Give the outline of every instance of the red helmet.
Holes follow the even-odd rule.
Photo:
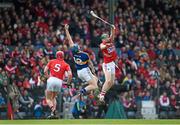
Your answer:
[[[64,52],[62,51],[57,51],[56,54],[56,58],[59,59],[63,59],[64,57]]]

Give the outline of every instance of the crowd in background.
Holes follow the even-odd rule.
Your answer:
[[[100,37],[102,33],[109,33],[109,27],[96,19],[90,16],[89,11],[92,10],[102,18],[108,20],[109,15],[108,2],[105,0],[100,1],[96,0],[28,0],[24,2],[14,2],[14,6],[10,8],[1,8],[0,11],[0,105],[7,104],[7,84],[11,85],[9,95],[12,102],[16,102],[13,106],[15,113],[22,111],[27,112],[34,110],[33,116],[40,117],[40,111],[49,111],[44,96],[44,89],[46,85],[46,79],[42,71],[49,60],[55,58],[55,52],[62,49],[65,53],[65,59],[71,66],[73,73],[72,89],[64,86],[62,93],[63,97],[61,101],[66,102],[71,102],[73,97],[83,84],[77,78],[76,72],[73,61],[72,54],[68,48],[67,41],[64,30],[63,24],[68,23],[70,26],[70,32],[73,37],[73,41],[79,44],[82,50],[88,53],[93,62],[99,79],[104,82],[104,75],[102,69],[102,55],[98,48],[101,41]],[[127,91],[118,91],[116,96],[123,104],[126,111],[132,111],[136,112],[138,104],[143,100],[154,100],[160,107],[160,111],[169,111],[180,112],[180,56],[175,52],[180,49],[180,5],[179,1],[173,0],[166,1],[162,0],[118,0],[114,7],[115,16],[114,21],[116,28],[116,34],[114,42],[119,56],[117,61],[116,78],[115,84]],[[86,105],[83,109],[84,112],[85,108],[87,113],[86,117],[96,117],[96,114],[92,114],[91,110],[98,111],[98,107],[93,96],[89,95],[83,99]],[[158,97],[158,86],[160,89],[160,97]],[[59,29],[59,34],[56,33]],[[91,48],[96,48],[95,50]]]

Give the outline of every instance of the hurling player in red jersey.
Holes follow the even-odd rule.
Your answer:
[[[115,77],[115,61],[117,57],[117,55],[115,47],[113,42],[114,40],[115,31],[115,27],[113,24],[111,29],[111,33],[110,37],[108,34],[102,34],[101,39],[102,39],[102,43],[100,44],[100,48],[103,54],[104,64],[103,62],[102,68],[103,66],[103,71],[105,75],[105,83],[103,85],[101,92],[99,96],[100,101],[104,101],[104,97],[107,91],[111,88],[114,83]]]
[[[49,77],[47,81],[46,95],[46,99],[47,103],[51,109],[51,115],[47,117],[50,118],[55,117],[56,103],[56,97],[58,93],[61,89],[63,78],[65,74],[66,71],[68,75],[68,76],[67,84],[70,84],[72,78],[72,74],[70,66],[64,60],[64,52],[62,51],[57,51],[56,54],[56,59],[50,60],[48,64],[45,66],[44,71],[45,75]],[[48,69],[50,72],[50,74],[48,74]]]

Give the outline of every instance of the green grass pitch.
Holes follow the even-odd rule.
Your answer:
[[[139,119],[133,120],[125,119],[127,120],[111,119],[81,119],[77,120],[73,119],[61,119],[57,120],[0,120],[0,125],[11,124],[11,125],[15,124],[17,125],[21,124],[32,125],[36,124],[39,125],[59,125],[63,124],[70,125],[85,125],[83,124],[90,125],[108,125],[112,124],[113,125],[117,124],[122,125],[147,125],[145,124],[154,125],[158,125],[162,124],[171,125],[180,125],[180,119],[172,120],[143,120]]]

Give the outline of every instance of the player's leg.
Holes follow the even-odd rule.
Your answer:
[[[55,114],[57,103],[56,98],[58,93],[57,92],[53,92],[53,98],[52,96],[53,100],[52,99],[53,103],[53,109],[52,109]]]
[[[53,77],[52,82],[53,80],[53,85],[52,92],[53,90],[52,98],[53,106],[52,111],[52,115],[50,115],[54,118],[58,118],[56,115],[56,111],[57,103],[56,98],[61,89],[62,85],[62,80],[61,80],[57,78]]]
[[[115,75],[110,73],[106,71],[105,74],[105,79],[106,79],[104,84],[102,88],[102,91],[106,93],[113,85],[114,83],[114,79]]]
[[[53,93],[51,91],[47,90],[46,90],[45,94],[46,96],[46,101],[52,112],[53,108],[53,101],[52,96],[53,98]]]
[[[61,81],[58,81],[58,79],[54,77],[50,77],[47,81],[47,84],[46,97],[47,102],[51,110],[51,114],[47,117],[50,118],[54,118],[55,114],[56,106],[56,98],[55,97],[57,96],[57,92],[59,89],[59,88]],[[58,85],[59,85],[58,87],[57,85]]]
[[[111,73],[106,71],[104,72],[105,76],[105,81],[102,87],[101,93],[100,93],[99,97],[100,101],[104,101],[104,97],[107,91],[110,89],[111,85]]]
[[[103,71],[105,75],[105,81],[102,88],[100,95],[99,94],[100,101],[104,101],[104,97],[107,91],[113,86],[115,78],[115,65],[113,64],[108,65],[104,64],[103,65]]]
[[[45,91],[46,99],[47,103],[51,110],[53,109],[53,104],[52,99],[53,95],[52,91],[53,93],[53,88],[52,90],[53,86],[52,88],[53,84],[52,77],[48,78],[47,82],[46,93]]]
[[[56,98],[58,94],[61,90],[62,84],[62,80],[61,80],[57,78],[53,78],[54,83],[53,90],[53,112],[54,118],[57,118],[56,113],[57,102]]]
[[[91,91],[93,95],[94,95],[95,99],[98,99],[98,96],[100,92],[98,85],[98,79],[94,74],[93,77],[89,82],[88,80],[88,86],[84,88],[88,91]],[[94,90],[92,91],[90,90]]]
[[[53,119],[56,118],[57,118],[55,113],[56,109],[56,93],[54,92],[48,92],[47,90],[47,96],[48,94],[47,98],[47,102],[51,110],[51,112],[49,116],[46,118],[51,119],[53,118]],[[49,95],[49,93],[50,93],[50,94]],[[51,95],[51,96],[50,97],[50,95]]]
[[[82,70],[78,73],[79,78],[81,78],[81,80],[86,81],[88,83],[88,87],[87,85],[86,87],[81,89],[81,93],[84,94],[87,92],[98,88],[97,81],[98,83],[98,78],[94,75],[92,73],[90,69],[88,68],[86,68]]]
[[[87,82],[88,84],[89,85],[84,88],[86,90],[84,91],[89,91],[94,90],[98,88],[97,81],[98,83],[98,78],[97,77],[93,75],[93,77]]]

